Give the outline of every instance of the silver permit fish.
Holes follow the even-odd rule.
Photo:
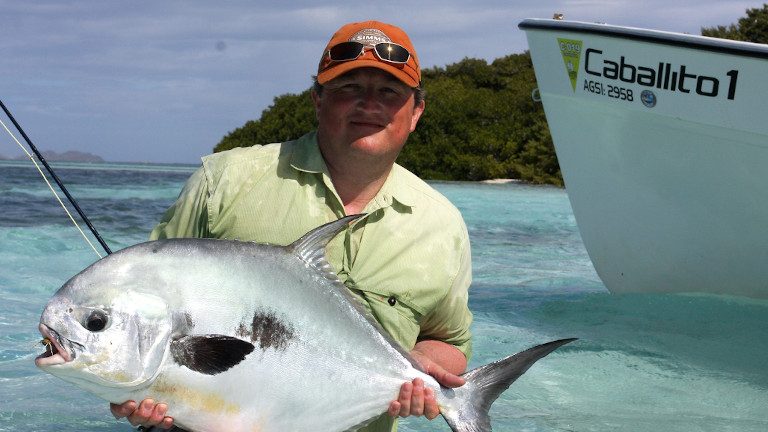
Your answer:
[[[216,239],[176,239],[142,243],[107,256],[79,273],[58,290],[43,311],[39,326],[47,351],[35,360],[38,367],[114,403],[149,398],[167,403],[176,425],[191,431],[351,431],[385,412],[404,382],[421,377],[434,391],[443,416],[454,432],[491,431],[488,410],[493,400],[536,361],[572,339],[547,343],[463,374],[467,384],[455,389],[443,388],[371,319],[338,279],[325,258],[325,244],[357,217],[350,216],[317,228],[287,247]]]

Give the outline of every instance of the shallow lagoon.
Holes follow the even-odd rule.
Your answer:
[[[475,354],[471,362],[474,367],[548,340],[566,337],[581,338],[537,363],[496,402],[491,412],[495,431],[768,431],[768,301],[719,296],[679,295],[610,295],[597,277],[582,244],[564,189],[513,184],[434,183],[464,214],[472,238],[474,277],[469,304],[474,312]],[[0,431],[82,431],[133,430],[127,423],[115,421],[108,413],[107,404],[58,379],[36,370],[32,359],[42,351],[36,327],[42,307],[53,292],[70,277],[96,259],[96,255],[79,236],[28,163],[0,162],[0,332]],[[58,173],[114,250],[145,240],[149,229],[175,197],[192,168],[106,164],[89,166],[60,166]],[[421,420],[404,421],[401,431],[445,431],[450,429],[439,419],[431,423]]]

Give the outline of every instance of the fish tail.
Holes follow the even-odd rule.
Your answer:
[[[489,410],[493,402],[517,379],[524,373],[537,361],[561,346],[577,339],[572,338],[549,342],[472,370],[462,375],[470,392],[464,397],[452,399],[448,398],[441,400],[441,413],[454,432],[488,432],[492,431]]]

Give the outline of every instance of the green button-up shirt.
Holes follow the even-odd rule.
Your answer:
[[[472,317],[467,305],[467,291],[471,281],[471,264],[468,234],[460,213],[446,198],[404,168],[395,165],[380,191],[364,210],[365,217],[329,243],[326,257],[345,284],[390,335],[408,351],[421,339],[436,339],[454,345],[468,357],[471,353],[470,326]],[[152,239],[180,237],[208,237],[287,245],[317,226],[345,216],[344,207],[333,185],[313,132],[297,140],[283,143],[235,149],[205,157],[201,168],[190,177],[176,202],[168,210],[151,234]],[[395,431],[394,421],[385,415],[367,427],[366,431]]]

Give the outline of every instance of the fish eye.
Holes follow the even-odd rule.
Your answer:
[[[99,332],[105,329],[107,325],[108,321],[108,316],[104,311],[98,310],[94,310],[89,315],[86,320],[85,326],[89,331],[94,332]]]

